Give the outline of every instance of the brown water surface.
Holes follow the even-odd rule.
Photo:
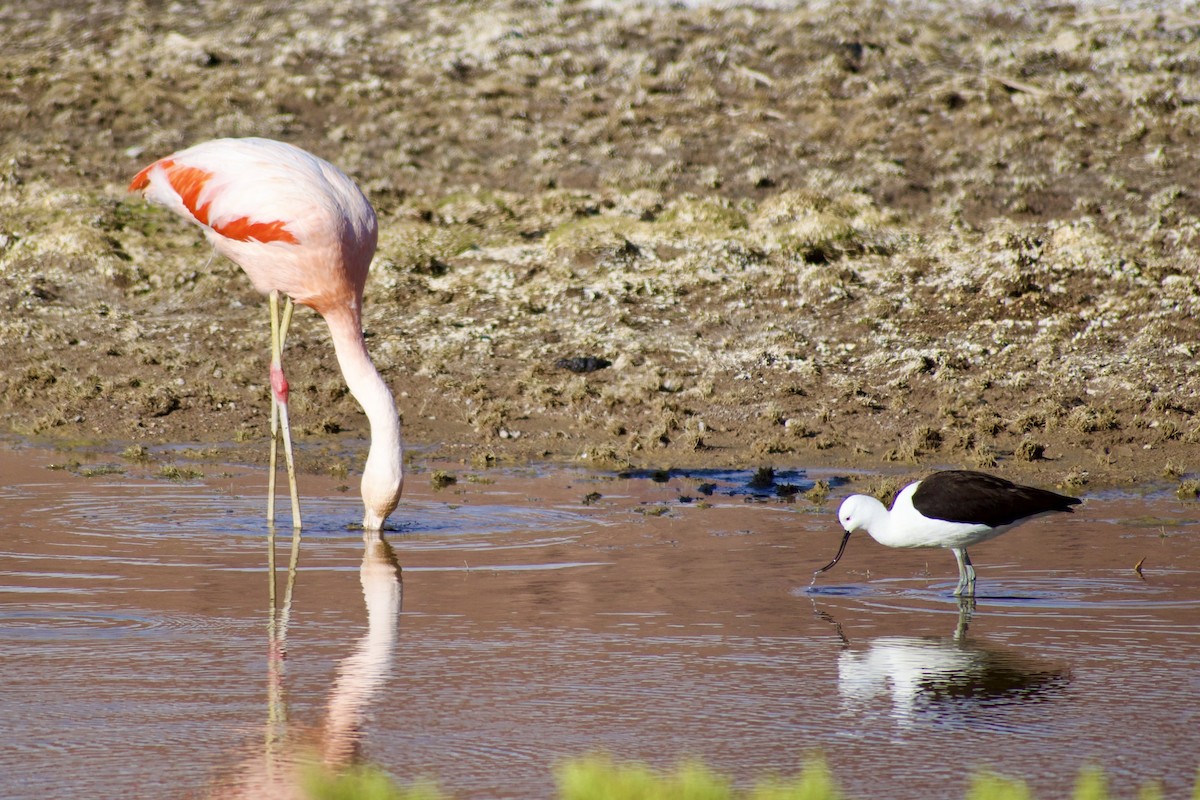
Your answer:
[[[403,781],[431,776],[458,798],[551,798],[555,763],[597,750],[667,768],[692,755],[741,780],[796,771],[811,754],[824,753],[839,783],[855,797],[962,797],[971,771],[983,767],[1029,779],[1039,796],[1062,796],[1085,763],[1103,764],[1116,791],[1129,795],[1145,780],[1161,780],[1169,796],[1186,795],[1196,775],[1200,693],[1200,539],[1194,507],[1166,493],[1090,495],[1080,513],[1033,523],[973,551],[981,593],[973,615],[963,615],[949,594],[957,577],[953,557],[941,551],[893,551],[856,534],[842,562],[810,587],[811,574],[837,549],[839,488],[821,509],[746,492],[747,473],[619,477],[564,470],[459,471],[459,483],[437,493],[417,474],[385,540],[363,541],[358,498],[320,477],[302,480],[307,529],[295,550],[289,528],[278,532],[275,591],[270,590],[262,471],[230,465],[188,484],[154,478],[152,469],[91,477],[46,468],[57,456],[28,448],[0,450],[0,796],[7,798],[288,796],[296,758],[375,762]],[[822,475],[783,476],[800,484]]]

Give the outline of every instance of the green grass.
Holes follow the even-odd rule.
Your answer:
[[[1033,800],[1031,793],[1023,781],[1012,779],[986,772],[978,774],[974,777],[966,795],[966,800]]]
[[[312,800],[450,800],[432,784],[419,784],[401,789],[384,771],[368,766],[362,766],[336,773],[315,767],[305,778],[305,795]]]
[[[168,480],[180,482],[192,480],[198,480],[204,478],[204,474],[201,470],[190,467],[181,467],[172,464],[162,465],[157,475]]]
[[[672,771],[663,772],[639,763],[618,763],[602,754],[567,761],[555,771],[559,800],[845,800],[825,762],[819,759],[810,760],[795,777],[762,779],[749,789],[737,789],[730,778],[718,774],[698,761],[685,761]],[[423,783],[403,789],[381,770],[367,765],[335,774],[318,769],[310,774],[306,786],[308,800],[451,800],[433,784]],[[974,775],[964,800],[1036,800],[1024,781],[984,771]],[[1113,800],[1103,771],[1094,767],[1083,768],[1075,784],[1073,800]],[[1136,800],[1162,800],[1161,787],[1153,781],[1142,786]],[[1192,800],[1200,800],[1200,779],[1192,793]]]
[[[678,766],[674,773],[663,775],[643,765],[617,765],[603,757],[596,756],[570,762],[559,769],[557,777],[560,797],[564,800],[609,800],[613,798],[626,798],[630,800],[666,800],[671,797],[680,800],[721,800],[730,796],[729,782],[695,761]]]
[[[439,491],[447,487],[457,483],[457,477],[451,473],[443,470],[435,470],[431,475],[430,480],[431,486],[435,491]]]

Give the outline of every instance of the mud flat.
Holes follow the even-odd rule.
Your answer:
[[[370,349],[399,397],[408,439],[435,456],[484,464],[547,458],[604,467],[831,465],[909,473],[944,465],[983,467],[1068,488],[1166,480],[1193,494],[1198,407],[1197,160],[1200,18],[1192,6],[1165,11],[1090,2],[1000,12],[977,7],[837,2],[810,8],[572,3],[240,4],[162,7],[99,1],[87,5],[10,3],[0,15],[0,353],[0,429],[62,444],[200,442],[210,454],[266,435],[266,309],[236,267],[212,256],[194,229],[125,195],[127,180],[146,161],[206,137],[260,135],[289,140],[336,162],[361,183],[381,214],[381,243],[366,296]],[[319,319],[303,313],[287,346],[294,408],[307,470],[354,470],[365,423],[343,385]],[[264,449],[238,445],[239,458]]]

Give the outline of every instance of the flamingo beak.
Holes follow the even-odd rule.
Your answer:
[[[847,530],[844,535],[837,553],[834,558],[830,563],[814,572],[814,576],[829,570],[838,563],[844,552],[852,532],[852,531]]]

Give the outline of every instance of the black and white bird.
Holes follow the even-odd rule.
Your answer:
[[[1053,512],[1068,512],[1082,500],[1039,488],[1020,485],[994,475],[968,470],[939,471],[907,486],[898,493],[890,511],[876,498],[860,494],[847,497],[840,506],[838,514],[845,533],[835,559],[815,573],[829,571],[840,559],[854,530],[863,529],[878,542],[889,547],[948,547],[956,556],[960,578],[953,594],[971,596],[975,594],[975,573],[967,551],[968,547],[993,538],[1032,518]]]

